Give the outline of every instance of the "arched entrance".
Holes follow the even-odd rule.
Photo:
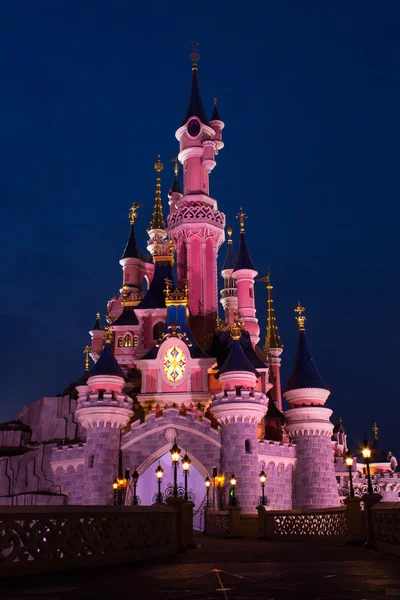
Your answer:
[[[161,486],[162,493],[165,494],[167,487],[173,485],[173,468],[171,459],[171,455],[169,449],[150,464],[148,460],[138,470],[139,474],[139,478],[137,486],[137,494],[140,499],[142,506],[148,506],[154,503],[158,487],[157,485],[156,470],[159,464],[164,470]],[[194,496],[194,529],[199,530],[203,530],[204,520],[203,510],[206,502],[206,490],[204,481],[206,476],[206,471],[202,465],[189,454],[192,461],[190,467],[188,475],[188,490],[192,492]],[[178,465],[178,486],[184,486],[184,475],[182,467],[182,461]],[[126,497],[126,503],[131,505],[132,493],[131,485]]]

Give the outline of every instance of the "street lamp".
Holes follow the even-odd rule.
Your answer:
[[[184,482],[185,486],[184,499],[186,501],[188,501],[188,474],[191,462],[191,461],[187,454],[186,453],[182,461],[182,465],[184,473]]]
[[[160,463],[156,470],[156,474],[158,487],[158,490],[156,498],[156,502],[158,503],[162,503],[163,501],[163,496],[161,490],[161,482],[163,475],[164,470],[161,466]]]
[[[139,477],[139,475],[136,469],[132,475],[133,491],[133,499],[132,504],[135,505],[135,506],[140,504],[140,501],[136,493],[137,484]]]
[[[211,481],[209,477],[207,476],[206,480],[205,478],[206,492],[206,507],[209,507],[209,490],[210,492]]]
[[[229,501],[228,505],[233,507],[238,505],[237,504],[237,500],[235,494],[235,487],[237,482],[236,478],[234,474],[232,474],[230,480],[231,488],[229,494]]]
[[[174,478],[173,493],[173,497],[176,498],[178,497],[177,473],[177,468],[180,457],[181,450],[175,440],[175,442],[170,451],[171,452],[171,456],[174,468]]]
[[[261,484],[262,492],[261,501],[261,505],[263,506],[267,505],[267,500],[265,496],[265,484],[267,477],[266,478],[266,473],[262,470],[259,475],[259,479]]]
[[[355,496],[353,484],[352,470],[353,464],[353,458],[349,450],[346,454],[345,459],[346,466],[348,467],[349,475],[350,495],[351,498],[354,498]]]
[[[373,491],[370,472],[370,466],[371,450],[368,444],[367,440],[364,440],[362,451],[363,458],[364,458],[367,469],[368,492],[369,495],[373,495]]]

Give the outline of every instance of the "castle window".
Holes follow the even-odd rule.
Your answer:
[[[251,454],[252,452],[251,447],[251,443],[249,439],[246,439],[245,442],[245,452]]]
[[[154,340],[158,340],[160,337],[162,333],[164,327],[164,323],[161,321],[160,321],[156,323],[153,328],[153,338]]]
[[[249,289],[249,297],[252,298],[253,298],[253,289],[251,286]]]
[[[126,334],[124,337],[124,347],[132,347],[132,338],[130,334]]]
[[[122,337],[118,337],[117,345],[118,347],[122,347],[123,345],[123,339]]]
[[[93,468],[94,466],[95,459],[94,455],[91,455],[90,457],[89,464],[89,468]]]
[[[138,345],[138,336],[134,336],[133,339],[133,346],[135,349]]]

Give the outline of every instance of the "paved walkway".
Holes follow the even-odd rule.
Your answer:
[[[85,600],[109,598],[147,600],[205,599],[234,600],[244,599],[263,600],[363,600],[400,599],[400,559],[384,556],[360,547],[337,545],[333,542],[267,542],[262,540],[216,539],[200,536],[195,539],[200,547],[183,554],[147,562],[64,572],[3,581],[0,590],[0,599],[45,600]]]

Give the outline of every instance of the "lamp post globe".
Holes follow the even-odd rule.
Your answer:
[[[191,461],[187,454],[184,455],[182,462],[182,466],[184,473],[184,483],[185,483],[184,500],[187,501],[188,499],[188,474],[191,462]]]
[[[367,440],[364,440],[363,446],[361,451],[362,453],[363,458],[364,458],[367,470],[368,494],[373,496],[373,491],[370,472],[370,470],[371,448],[370,448]]]
[[[180,459],[181,450],[175,441],[170,451],[171,452],[171,456],[174,468],[174,478],[173,493],[173,497],[176,498],[178,497],[177,473],[177,469],[178,463]]]
[[[233,507],[237,506],[237,501],[235,493],[235,487],[237,483],[237,482],[236,478],[234,474],[232,474],[230,479],[230,483],[231,487],[229,494],[230,498],[229,499],[229,506]]]
[[[263,469],[259,474],[259,478],[261,485],[262,492],[261,501],[261,505],[265,506],[267,503],[265,496],[265,484],[267,477],[266,478],[266,474]]]
[[[160,463],[156,470],[156,475],[157,479],[158,489],[156,500],[157,503],[162,503],[163,499],[161,491],[161,482],[163,475],[164,470],[161,466]]]
[[[211,481],[209,477],[207,476],[206,480],[205,478],[206,494],[206,507],[209,507],[209,492],[211,484]]]
[[[350,497],[353,498],[355,497],[353,483],[352,471],[353,465],[353,458],[350,452],[348,451],[345,456],[345,462],[349,472],[349,479],[350,493]]]

